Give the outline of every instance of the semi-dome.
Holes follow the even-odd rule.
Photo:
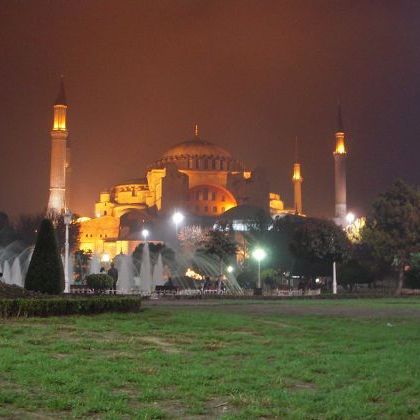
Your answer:
[[[202,140],[198,136],[190,140],[179,143],[172,147],[163,154],[163,158],[195,157],[202,157],[204,156],[209,157],[230,158],[232,157],[230,153],[224,149],[210,142]]]

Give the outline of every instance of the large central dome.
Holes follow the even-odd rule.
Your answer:
[[[162,157],[153,164],[149,166],[150,169],[154,167],[160,168],[164,167],[169,163],[174,163],[178,170],[218,171],[243,171],[243,163],[233,158],[231,154],[225,149],[210,142],[203,140],[199,137],[198,126],[195,126],[194,133],[194,138],[177,144],[168,149],[162,156]]]
[[[164,153],[163,158],[170,159],[174,159],[182,157],[209,157],[230,158],[232,157],[230,153],[224,149],[210,142],[202,140],[197,136],[191,140],[185,141],[177,144],[172,147]]]

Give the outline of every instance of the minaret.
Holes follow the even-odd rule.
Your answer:
[[[296,136],[295,151],[295,162],[293,166],[293,175],[292,180],[294,187],[294,205],[295,213],[298,215],[302,214],[302,185],[303,179],[301,175],[301,166],[299,162],[298,155],[298,139]]]
[[[195,124],[194,127],[194,138],[198,139],[199,137],[199,128],[198,124]]]
[[[66,170],[68,166],[67,156],[66,158],[68,132],[66,122],[67,103],[65,94],[63,78],[61,78],[60,89],[53,107],[53,127],[51,133],[51,156],[50,179],[50,192],[48,204],[48,214],[52,215],[66,211]]]
[[[339,102],[338,106],[337,123],[337,131],[335,135],[336,139],[336,147],[334,152],[335,172],[335,222],[339,225],[343,226],[345,225],[347,209],[346,198],[346,158],[345,137],[342,119],[341,106]]]
[[[66,188],[65,195],[65,205],[66,209],[70,209],[70,202],[71,180],[71,168],[72,170],[71,163],[71,141],[69,137],[67,140],[66,148],[66,152],[65,179]]]

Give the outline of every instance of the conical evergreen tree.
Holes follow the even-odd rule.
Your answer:
[[[25,289],[51,294],[58,294],[64,291],[64,272],[61,258],[58,249],[57,241],[52,223],[49,219],[45,219],[41,222],[34,251],[25,280]]]

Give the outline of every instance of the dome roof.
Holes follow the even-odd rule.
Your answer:
[[[220,219],[224,221],[245,220],[256,220],[261,219],[270,220],[268,213],[263,209],[253,205],[243,204],[234,207],[230,209],[223,213]]]
[[[230,158],[232,157],[230,153],[221,147],[207,141],[202,140],[197,136],[190,140],[179,143],[172,147],[164,153],[163,158],[172,158],[190,156],[208,156],[226,158]]]

